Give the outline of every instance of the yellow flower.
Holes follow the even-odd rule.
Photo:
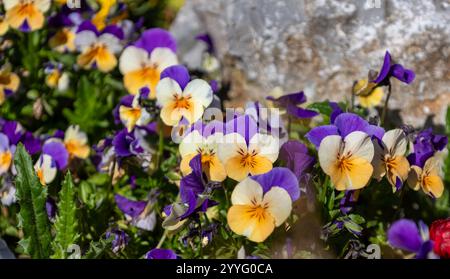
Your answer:
[[[283,188],[275,186],[265,193],[263,193],[263,189],[261,185],[250,177],[247,177],[234,188],[231,198],[232,205],[227,214],[227,220],[231,230],[237,234],[246,236],[250,240],[256,242],[263,242],[272,233],[274,229],[282,224],[288,217],[292,209],[292,201],[288,192]]]
[[[128,132],[132,131],[136,125],[141,126],[147,124],[151,119],[150,114],[143,108],[139,105],[139,101],[141,97],[138,93],[133,99],[132,105],[133,106],[129,107],[122,105],[119,108],[119,116],[122,122],[126,127]]]
[[[194,130],[194,131],[185,136],[181,142],[179,148],[180,154],[182,158],[180,168],[183,175],[187,175],[192,172],[189,164],[192,158],[199,154],[202,154],[201,158],[203,171],[205,172],[210,180],[220,182],[226,178],[226,172],[224,167],[217,154],[220,142],[223,137],[223,133],[216,133],[207,137],[203,137],[198,131]]]
[[[49,43],[50,47],[55,50],[61,53],[67,52],[68,51],[70,52],[75,50],[75,33],[69,28],[63,28],[57,32],[54,36],[50,38]]]
[[[263,174],[271,170],[275,161],[278,157],[279,149],[279,143],[277,139],[270,135],[256,133],[249,141],[248,146],[245,139],[240,133],[231,133],[224,136],[223,142],[218,150],[218,154],[220,159],[224,165],[228,176],[234,180],[241,181],[245,179],[249,174],[254,175]]]
[[[384,93],[382,87],[376,85],[378,84],[371,82],[369,84],[367,79],[362,79],[357,82],[353,88],[353,93],[358,97],[360,105],[365,108],[369,108],[374,107],[380,104],[382,100]]]
[[[444,185],[442,179],[439,174],[440,168],[439,160],[435,157],[430,157],[425,163],[423,170],[421,167],[414,165],[411,168],[407,181],[409,186],[413,189],[417,191],[421,188],[427,194],[435,198],[438,198],[442,196],[444,189]]]
[[[98,0],[100,7],[99,11],[95,14],[92,20],[92,23],[96,26],[98,30],[102,30],[106,25],[106,20],[109,14],[111,7],[115,5],[116,1],[117,0]]]
[[[66,130],[64,140],[64,144],[70,156],[71,157],[75,157],[85,159],[89,156],[90,151],[89,146],[87,143],[87,135],[83,132],[79,131],[79,126],[74,126],[72,125]]]
[[[319,162],[321,167],[326,174],[330,176],[333,185],[339,191],[360,189],[367,185],[373,173],[373,168],[371,164],[374,154],[374,148],[370,138],[365,132],[356,131],[349,134],[343,139],[337,135],[327,136],[321,141],[318,152]]]
[[[386,132],[384,135],[381,142],[375,142],[374,146],[375,148],[375,154],[372,163],[374,168],[373,177],[379,180],[386,175],[389,182],[392,186],[394,192],[402,186],[403,182],[407,179],[410,166],[408,161],[405,156],[408,143],[405,133],[400,129],[396,129]]]
[[[29,31],[33,31],[42,28],[45,18],[44,13],[49,10],[51,4],[51,0],[4,0],[4,7],[6,11],[6,20],[11,27],[25,32]]]

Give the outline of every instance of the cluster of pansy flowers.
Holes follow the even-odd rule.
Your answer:
[[[80,7],[68,8],[65,1],[57,1],[58,9],[47,18],[51,31],[48,43],[53,50],[63,53],[76,53],[78,69],[100,71],[107,74],[117,68],[122,75],[124,87],[128,94],[122,98],[113,113],[116,124],[124,128],[93,146],[95,153],[91,158],[99,171],[109,173],[114,177],[120,170],[125,158],[134,157],[145,170],[151,168],[157,153],[147,136],[159,134],[163,126],[182,127],[183,132],[179,147],[181,179],[179,183],[179,200],[165,207],[163,226],[166,230],[177,230],[195,220],[198,215],[217,205],[212,193],[227,179],[236,181],[227,210],[228,227],[235,233],[255,242],[263,242],[290,217],[293,203],[300,198],[299,182],[309,175],[304,172],[315,163],[306,146],[297,140],[288,140],[283,124],[261,115],[261,103],[249,103],[244,112],[234,112],[230,118],[204,121],[206,109],[218,109],[215,82],[191,77],[186,67],[178,64],[176,42],[169,32],[158,28],[147,29],[139,35],[140,23],[126,20],[126,6],[113,0],[102,0],[96,12],[83,0]],[[336,190],[353,192],[369,185],[372,178],[378,181],[385,177],[395,191],[400,190],[405,182],[416,191],[420,189],[434,198],[441,197],[444,188],[440,173],[439,154],[447,144],[447,138],[427,130],[413,134],[401,129],[385,131],[382,127],[369,123],[358,115],[342,111],[336,103],[329,103],[333,110],[330,116],[330,125],[315,127],[305,137],[317,148],[319,164]],[[58,131],[51,136],[36,137],[15,122],[2,121],[0,137],[0,175],[4,178],[1,192],[2,204],[14,203],[14,187],[11,179],[14,174],[13,158],[16,144],[22,142],[30,154],[39,154],[34,167],[42,186],[50,184],[59,172],[66,169],[72,159],[87,159],[91,152],[86,135],[76,126],[71,126],[64,132]],[[363,108],[377,106],[383,98],[383,87],[390,87],[392,77],[409,85],[416,78],[413,71],[393,62],[391,55],[386,51],[383,65],[377,76],[371,71],[368,78],[355,83],[353,90]],[[3,0],[5,15],[0,17],[0,36],[11,28],[26,32],[38,30],[44,26],[51,0]],[[132,225],[144,230],[153,231],[157,222],[154,206],[160,191],[151,191],[146,199],[138,201],[116,194],[115,199],[118,207]],[[319,115],[316,111],[305,109],[299,106],[306,102],[305,93],[299,92],[279,97],[269,97],[268,102],[292,117],[309,119]],[[64,92],[68,86],[68,75],[59,62],[45,63],[46,85]],[[18,76],[7,63],[0,70],[0,104],[18,89],[21,82]],[[197,38],[207,44],[206,68],[217,69],[211,37],[201,34]],[[113,251],[116,252],[128,244],[129,238],[124,232],[113,228],[106,235],[114,236]],[[146,254],[145,258],[177,258],[173,250],[153,249]],[[199,231],[206,243],[212,240],[214,226]],[[280,161],[284,162],[285,167],[278,167]]]

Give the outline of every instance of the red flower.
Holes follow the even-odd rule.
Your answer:
[[[434,221],[431,225],[430,232],[430,239],[434,241],[434,252],[442,258],[446,258],[450,259],[450,218],[444,219]]]

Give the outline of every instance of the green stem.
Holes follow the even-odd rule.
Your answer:
[[[161,248],[168,235],[168,230],[165,230],[163,234],[156,247],[157,249]]]
[[[158,124],[159,132],[158,150],[156,160],[156,166],[154,167],[159,167],[163,154],[164,150],[164,134],[163,125],[161,119],[160,119]]]
[[[392,87],[390,83],[388,86],[388,94],[385,101],[384,107],[382,113],[381,120],[381,124],[383,125],[385,124],[386,114],[387,116],[388,105],[392,91]]]

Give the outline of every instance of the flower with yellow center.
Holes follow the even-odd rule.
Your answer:
[[[56,32],[56,34],[51,37],[49,41],[49,44],[51,48],[60,53],[71,52],[75,50],[75,39],[76,35],[72,29],[70,28],[64,27]]]
[[[42,28],[45,20],[44,13],[49,10],[51,4],[51,0],[3,0],[4,6],[6,11],[6,15],[5,17],[8,25],[15,29],[18,29],[25,32],[33,31]]]
[[[405,180],[408,178],[408,174],[410,167],[409,163],[405,155],[408,143],[405,133],[400,129],[394,129],[385,133],[381,141],[376,141],[374,144],[375,150],[375,154],[373,158],[372,164],[374,167],[373,177],[379,180],[385,175],[392,186],[394,192],[400,188]]]
[[[375,107],[381,103],[384,93],[382,87],[373,82],[368,82],[367,79],[361,79],[354,85],[353,90],[353,94],[358,96],[359,102],[362,107],[367,108]]]
[[[367,185],[373,173],[373,168],[371,164],[374,154],[374,148],[370,136],[363,132],[359,131],[354,131],[347,135],[344,139],[338,135],[334,135],[326,136],[320,143],[318,151],[319,162],[321,167],[326,174],[330,176],[333,186],[339,191],[360,189]]]
[[[139,94],[134,96],[131,108],[122,104],[119,108],[119,117],[122,122],[126,127],[128,132],[132,131],[136,125],[141,126],[149,123],[151,119],[150,114],[146,110],[146,109],[141,107],[139,103],[140,97],[141,99],[141,94]]]
[[[14,93],[18,90],[20,84],[20,80],[19,76],[14,73],[10,71],[10,67],[11,66],[7,65],[0,70],[0,105],[4,103],[6,97]]]
[[[250,139],[248,143],[240,133],[232,133],[224,135],[223,142],[218,150],[218,154],[220,159],[224,165],[227,175],[231,178],[238,181],[242,181],[249,175],[254,175],[263,174],[269,172],[278,156],[279,150],[279,144],[278,139],[271,135],[255,133]]]
[[[206,81],[199,79],[192,80],[182,89],[178,83],[173,79],[169,77],[165,77],[159,82],[156,88],[157,103],[161,108],[160,117],[165,124],[169,126],[176,126],[183,117],[188,123],[192,124],[201,118],[206,107],[207,107],[211,104],[213,97],[212,89]]]
[[[53,181],[56,176],[57,172],[57,169],[56,164],[50,155],[46,154],[42,154],[36,163],[34,167],[36,174],[38,177],[40,182],[43,186],[47,185]]]
[[[407,182],[409,186],[413,189],[417,191],[421,188],[427,194],[435,198],[441,197],[444,191],[444,185],[442,179],[440,175],[440,169],[441,167],[438,158],[435,156],[431,157],[427,160],[422,168],[416,165],[411,166],[411,170],[408,177]]]
[[[89,156],[90,150],[89,146],[87,143],[87,137],[85,133],[79,130],[79,126],[70,125],[65,133],[64,144],[71,158],[75,157],[85,159]]]
[[[201,153],[202,170],[207,174],[209,180],[220,182],[226,178],[226,172],[224,167],[218,156],[219,144],[223,137],[222,132],[218,132],[208,135],[206,134],[202,135],[199,131],[195,130],[184,137],[180,144],[179,149],[182,160],[181,162],[180,169],[184,176],[188,175],[192,171],[189,165],[192,158]]]
[[[254,177],[247,177],[235,187],[231,196],[232,205],[228,211],[227,216],[228,224],[233,232],[237,234],[246,236],[249,240],[256,242],[262,242],[279,226],[287,219],[292,209],[292,202],[299,198],[299,189],[298,182],[294,174],[287,169],[283,168],[276,168],[266,174]]]
[[[0,134],[0,175],[6,173],[9,169],[12,163],[12,153],[10,149],[9,143],[9,139],[5,134],[1,133]]]
[[[124,85],[130,94],[138,94],[142,88],[147,88],[151,91],[149,98],[154,99],[156,96],[156,86],[160,80],[160,76],[163,70],[178,63],[178,61],[175,53],[176,49],[175,39],[166,31],[158,28],[153,28],[144,32],[139,40],[124,50],[119,61],[119,68],[123,76]]]
[[[109,26],[100,33],[91,22],[87,21],[82,23],[78,29],[75,40],[75,46],[81,53],[77,58],[77,64],[85,69],[97,68],[103,72],[109,72],[115,68],[117,64],[117,60],[115,54],[120,52],[122,48],[121,41],[124,35],[122,30],[116,26]]]

